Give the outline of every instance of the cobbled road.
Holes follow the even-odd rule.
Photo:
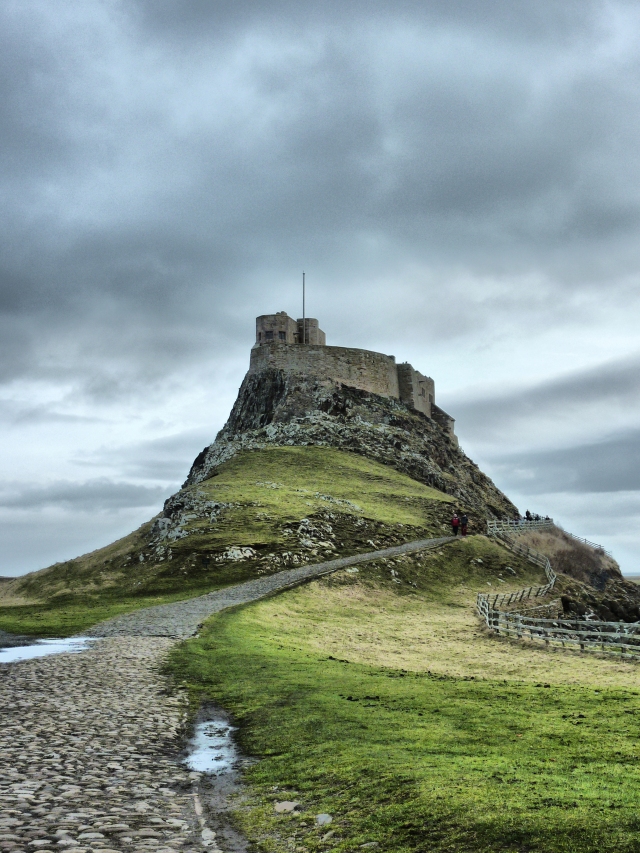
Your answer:
[[[157,636],[183,638],[195,635],[205,619],[216,612],[238,605],[248,603],[315,578],[356,564],[432,548],[451,541],[453,537],[442,537],[437,539],[419,540],[388,548],[278,572],[272,575],[240,584],[188,600],[153,607],[102,622],[91,629],[91,636],[99,637],[120,635],[133,636]]]
[[[451,536],[413,543],[282,572],[183,602],[155,607],[98,624],[90,633],[99,639],[87,650],[0,665],[0,850],[15,853],[67,849],[76,853],[136,851],[163,853],[191,853],[232,849],[207,824],[207,810],[203,808],[200,774],[190,773],[182,763],[187,707],[186,698],[171,687],[160,670],[170,648],[180,639],[195,634],[205,617],[226,608],[255,600],[304,581],[361,562],[435,547],[451,540]]]

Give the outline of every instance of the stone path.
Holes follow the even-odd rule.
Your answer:
[[[433,548],[450,541],[454,537],[441,537],[435,539],[419,540],[388,548],[284,571],[183,601],[152,607],[102,622],[91,629],[91,636],[99,637],[114,636],[155,636],[183,638],[195,635],[204,620],[212,614],[233,606],[254,601],[273,593],[300,584],[306,580],[334,572],[342,568],[377,559]]]
[[[201,824],[197,812],[197,774],[191,774],[180,762],[186,701],[180,694],[171,696],[158,668],[174,641],[158,638],[116,638],[102,640],[89,650],[0,665],[0,753],[3,761],[0,776],[0,850],[14,853],[41,850],[101,851],[152,850],[163,852],[218,850],[213,832]]]
[[[220,799],[212,801],[213,811],[203,808],[203,781],[198,774],[190,773],[181,762],[187,705],[185,697],[171,689],[161,673],[162,662],[177,638],[193,635],[206,617],[227,607],[250,601],[350,565],[438,546],[452,537],[427,540],[286,571],[194,599],[153,608],[104,622],[90,632],[99,639],[87,650],[0,665],[0,852],[25,853],[41,850],[69,850],[78,853],[117,853],[124,851],[155,851],[159,853],[221,853],[219,842],[228,853],[247,849],[219,815]],[[207,813],[215,823],[217,834],[207,824]]]

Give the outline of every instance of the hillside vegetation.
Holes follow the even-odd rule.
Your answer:
[[[354,851],[364,844],[395,853],[446,851],[573,853],[636,852],[640,809],[638,747],[640,700],[636,664],[499,639],[484,631],[473,611],[477,591],[543,582],[542,573],[482,536],[445,545],[437,551],[369,564],[209,620],[200,636],[175,650],[171,664],[175,677],[190,689],[196,707],[203,698],[221,704],[232,713],[244,752],[260,760],[245,773],[250,790],[236,814],[237,822],[261,851]],[[299,801],[299,813],[277,815],[273,804],[282,799]],[[314,815],[327,812],[334,818],[330,826],[316,827]]]
[[[631,623],[640,621],[640,591],[637,584],[623,578],[618,563],[600,548],[590,546],[576,540],[560,528],[554,526],[550,529],[534,530],[518,535],[518,542],[534,549],[548,556],[556,572],[562,576],[555,590],[561,594],[561,613],[571,617],[587,617],[609,622],[622,621]]]
[[[242,452],[219,466],[211,478],[183,489],[166,502],[163,513],[117,543],[83,556],[0,585],[0,628],[17,633],[68,634],[85,629],[96,621],[141,607],[191,596],[289,567],[367,551],[414,539],[444,535],[452,512],[452,498],[397,471],[356,454],[325,447],[284,447]]]

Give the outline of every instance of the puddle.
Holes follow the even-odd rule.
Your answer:
[[[196,723],[193,736],[188,744],[185,762],[191,770],[218,776],[229,773],[237,768],[240,762],[240,755],[233,740],[233,733],[235,729],[221,716]]]
[[[27,645],[17,646],[6,648],[0,648],[0,663],[10,663],[65,652],[79,652],[85,650],[93,638],[85,637],[74,637],[63,639],[43,639]]]

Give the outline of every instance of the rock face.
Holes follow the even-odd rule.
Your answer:
[[[328,446],[360,454],[380,463],[391,466],[416,480],[458,498],[465,510],[489,517],[513,516],[518,510],[458,447],[445,428],[432,419],[396,399],[381,396],[336,382],[318,379],[275,369],[267,369],[261,372],[247,374],[228,420],[213,444],[203,450],[195,460],[184,486],[201,482],[214,475],[218,466],[242,450],[261,449],[270,446]]]

